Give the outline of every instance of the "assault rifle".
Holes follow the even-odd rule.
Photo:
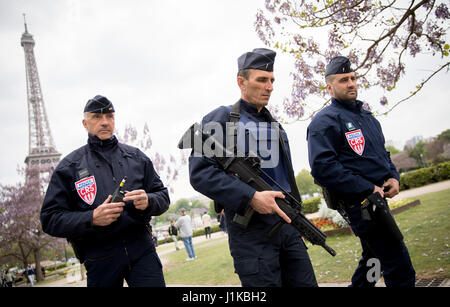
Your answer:
[[[241,153],[235,153],[226,148],[212,136],[202,130],[200,124],[195,123],[185,132],[178,145],[178,149],[186,149],[191,148],[196,152],[204,155],[215,160],[227,173],[235,176],[258,191],[274,190],[265,180],[260,177],[261,173],[286,194],[298,208],[292,207],[285,199],[275,198],[276,203],[280,208],[291,220],[291,225],[295,228],[309,241],[313,244],[322,246],[325,250],[333,256],[337,253],[326,244],[326,235],[310,222],[300,210],[301,203],[285,190],[265,172],[260,167],[261,162],[260,158],[255,155],[246,157]],[[244,215],[235,214],[232,221],[241,227],[246,228],[254,212],[253,208],[249,206]],[[203,152],[203,145],[206,141],[212,145],[214,153],[207,153]],[[271,236],[280,229],[285,221],[281,221],[269,231],[269,236]],[[221,153],[219,157],[215,153]]]

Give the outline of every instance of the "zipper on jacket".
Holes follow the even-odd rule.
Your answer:
[[[131,272],[131,265],[128,252],[126,247],[125,240],[123,240],[123,243],[125,252],[128,262],[128,267]]]

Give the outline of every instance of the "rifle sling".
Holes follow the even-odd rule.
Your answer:
[[[298,190],[295,180],[295,177],[293,171],[292,164],[287,153],[286,147],[278,122],[273,118],[268,110],[266,114],[271,122],[277,122],[276,128],[284,157],[287,166],[288,172],[288,177],[292,196],[300,203],[302,203],[301,197]],[[234,123],[233,128],[234,149],[236,155],[237,149],[237,132],[238,124],[240,117],[240,99],[232,107],[230,114],[230,122]]]

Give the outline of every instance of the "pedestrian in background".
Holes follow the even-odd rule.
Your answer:
[[[27,272],[28,279],[30,283],[30,286],[33,287],[34,285],[35,270],[34,269],[30,264],[28,264],[26,272]]]
[[[219,228],[223,233],[227,233],[226,223],[226,219],[224,209],[222,209],[222,211],[218,214],[217,219],[219,223]]]
[[[211,219],[210,214],[209,216],[207,212],[202,216],[202,221],[204,228],[205,232],[205,236],[207,240],[209,235],[209,238],[211,238]]]
[[[186,213],[184,208],[181,208],[180,211],[181,216],[180,217],[175,224],[175,228],[176,226],[180,231],[181,240],[182,240],[185,246],[186,250],[188,254],[188,259],[187,257],[186,261],[191,261],[197,258],[195,252],[192,240],[192,237],[193,233],[191,219]]]
[[[168,229],[168,232],[170,236],[171,236],[173,241],[174,241],[176,250],[177,250],[181,249],[178,246],[178,231],[176,227],[174,226],[175,222],[174,220],[171,220],[171,224]]]
[[[5,279],[6,287],[13,287],[14,281],[14,277],[10,270],[11,269],[7,269],[7,274],[6,272]]]

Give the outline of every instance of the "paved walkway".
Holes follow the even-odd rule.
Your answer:
[[[443,190],[450,189],[450,180],[440,182],[421,187],[403,191],[393,198],[393,200],[397,200],[416,197],[420,195]],[[79,275],[71,279],[69,278],[65,278],[61,279],[41,285],[37,285],[37,287],[86,287],[86,279],[80,280]],[[193,238],[194,246],[199,243],[203,242],[207,240],[211,240],[211,244],[218,244],[228,239],[227,235],[222,232],[216,232],[211,234],[211,239],[206,239],[205,236],[198,236]],[[175,247],[174,243],[160,245],[157,249],[158,254],[164,264],[168,260],[163,257],[168,253],[175,252]],[[320,283],[319,287],[347,287],[349,283]],[[200,287],[197,285],[177,285],[174,284],[166,286],[170,287]],[[441,283],[440,287],[450,287],[450,279],[446,279]],[[180,239],[177,245],[182,249],[184,249],[184,245]],[[377,283],[377,287],[385,287],[384,283],[381,281]],[[234,285],[223,285],[219,287],[237,287]],[[314,214],[308,214],[307,217],[314,217]],[[73,279],[78,278],[78,281]]]
[[[431,184],[425,186],[402,191],[399,194],[392,198],[392,200],[397,200],[416,197],[420,195],[429,193],[434,192],[450,189],[450,180],[446,180],[446,181],[439,182]]]

